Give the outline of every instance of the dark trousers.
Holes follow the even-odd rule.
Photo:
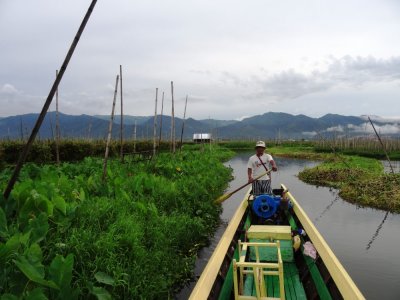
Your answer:
[[[255,180],[252,184],[252,194],[255,196],[263,194],[272,194],[271,185],[271,180]]]

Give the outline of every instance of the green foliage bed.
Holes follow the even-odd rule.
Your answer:
[[[313,184],[324,186],[328,186],[340,189],[339,195],[344,199],[350,202],[363,206],[368,206],[400,213],[400,174],[384,174],[383,167],[380,161],[375,159],[356,156],[342,156],[342,160],[332,155],[331,158],[316,167],[304,170],[299,174],[299,178],[304,181]]]
[[[0,289],[1,299],[65,299],[84,298],[167,299],[191,276],[197,250],[206,243],[219,221],[220,207],[213,204],[213,200],[221,194],[230,178],[230,171],[220,162],[232,153],[228,151],[190,150],[175,155],[161,154],[150,162],[127,162],[123,164],[116,160],[110,161],[107,180],[104,184],[101,179],[102,159],[88,158],[78,163],[64,163],[58,167],[54,165],[39,166],[34,164],[25,166],[8,202],[0,198]],[[6,169],[0,175],[0,186],[3,191],[12,170]]]

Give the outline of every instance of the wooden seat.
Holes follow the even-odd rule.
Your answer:
[[[291,234],[291,227],[289,226],[273,225],[251,225],[248,230],[247,233],[247,237],[250,239],[254,238],[254,239],[277,240],[290,240],[292,239]]]
[[[280,249],[283,262],[290,262],[294,261],[293,242],[292,244],[291,228],[290,226],[270,225],[253,225],[249,227],[247,232],[247,236],[250,242],[266,242],[280,240]],[[270,247],[263,247],[260,251],[260,261],[277,261],[277,252],[276,248]],[[256,257],[255,248],[250,249],[250,253],[249,257],[251,261],[255,261]]]

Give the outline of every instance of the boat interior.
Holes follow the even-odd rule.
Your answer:
[[[342,299],[341,295],[326,269],[312,244],[308,240],[306,232],[302,229],[301,225],[292,211],[290,201],[285,195],[285,189],[273,189],[273,195],[259,195],[255,197],[249,194],[248,201],[249,212],[244,223],[241,239],[237,241],[237,256],[232,260],[233,270],[233,298],[238,300],[261,299]]]

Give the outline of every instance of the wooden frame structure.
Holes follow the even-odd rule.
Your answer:
[[[239,240],[238,244],[240,256],[239,263],[234,258],[233,263],[233,270],[234,292],[235,300],[256,300],[279,299],[285,299],[283,264],[280,248],[280,241],[266,243],[262,242],[247,242],[243,243]],[[267,290],[264,277],[268,275],[279,276],[280,298],[275,298],[267,297]],[[260,262],[259,247],[277,247],[278,260],[276,263],[264,262]],[[246,274],[251,274],[254,278],[254,283],[257,297],[244,295],[243,292],[244,278]],[[256,262],[246,262],[247,251],[250,247],[254,247],[256,255]],[[239,268],[239,282],[238,280],[237,271]],[[270,270],[272,269],[278,269],[276,270]]]

